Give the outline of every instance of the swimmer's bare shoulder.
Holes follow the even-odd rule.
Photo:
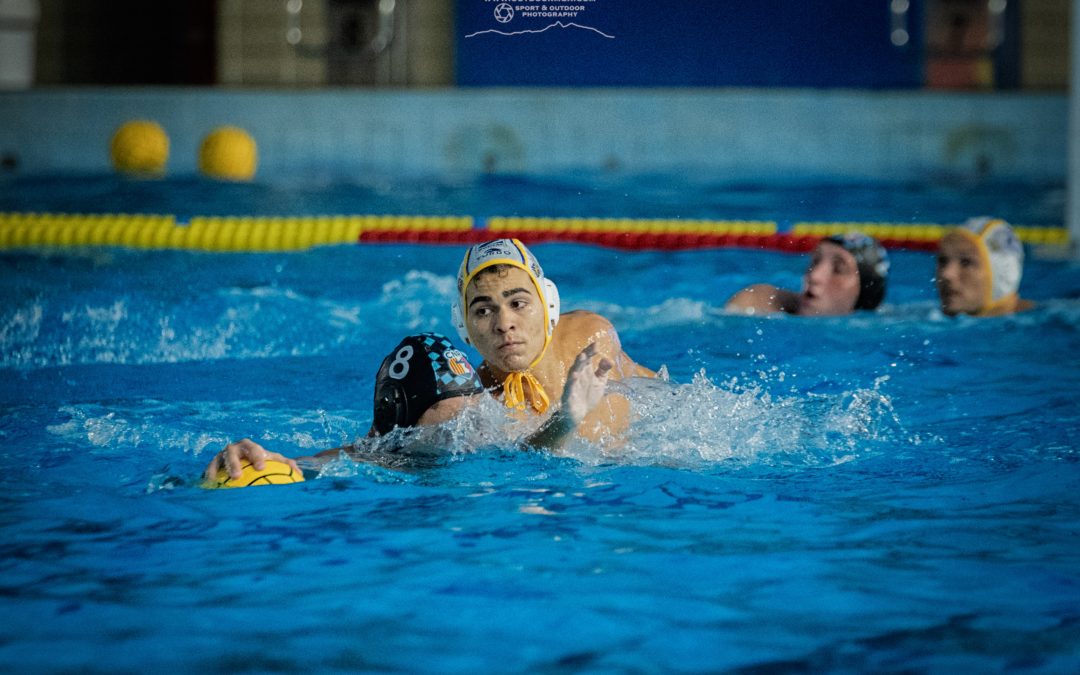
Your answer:
[[[655,372],[638,364],[623,350],[616,330],[608,319],[596,313],[584,310],[574,310],[561,315],[559,322],[555,327],[552,343],[557,359],[563,363],[571,363],[578,354],[590,344],[595,344],[597,354],[611,360],[614,365],[608,377],[613,380],[636,376],[647,377],[655,377]]]
[[[780,312],[797,313],[799,304],[798,295],[792,291],[779,288],[770,284],[755,284],[740,291],[730,298],[725,306],[725,311],[749,314],[764,314]]]
[[[581,351],[593,344],[594,359],[607,358],[613,366],[605,374],[611,380],[619,380],[631,377],[657,377],[655,372],[638,364],[623,350],[616,330],[609,320],[598,314],[581,309],[563,314],[555,328],[551,345],[550,361],[547,356],[539,365],[536,373],[550,393],[555,392],[561,397],[569,366]],[[578,426],[578,432],[582,437],[595,442],[621,434],[629,425],[632,416],[629,401],[621,394],[608,392]]]

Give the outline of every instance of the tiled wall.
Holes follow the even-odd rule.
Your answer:
[[[329,24],[336,15],[330,0],[278,0],[219,0],[218,82],[225,85],[286,86],[351,85],[429,86],[453,84],[452,0],[394,0],[392,40],[379,55],[358,54],[352,64],[340,64],[337,71],[327,62],[335,56],[333,41],[341,32]],[[372,9],[379,4],[371,1]]]
[[[1022,87],[1033,89],[1062,89],[1067,86],[1069,75],[1069,46],[1070,0],[1023,0],[1022,5],[1021,57]]]
[[[325,1],[308,0],[299,4],[299,11],[295,13],[303,30],[302,41],[298,49],[285,40],[289,16],[285,2],[257,2],[249,0],[220,0],[218,11],[219,28],[217,33],[218,67],[218,82],[229,85],[318,85],[326,82],[326,64],[319,52],[326,45]]]
[[[109,171],[108,144],[112,132],[127,119],[148,118],[162,123],[172,140],[171,174],[194,174],[198,142],[214,127],[228,123],[246,128],[259,144],[261,178],[279,178],[315,169],[347,177],[371,170],[393,173],[557,172],[569,169],[625,171],[706,171],[712,176],[753,179],[781,176],[826,176],[884,180],[1002,177],[1065,180],[1067,103],[1064,94],[900,93],[792,90],[541,90],[533,89],[406,91],[371,90],[295,91],[140,89],[63,89],[0,93],[0,154],[16,161],[20,172]]]

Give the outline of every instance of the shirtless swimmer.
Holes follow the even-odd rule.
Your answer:
[[[632,377],[656,377],[654,372],[636,363],[623,351],[616,330],[606,318],[583,309],[562,314],[557,286],[548,278],[532,253],[518,239],[499,239],[475,245],[466,252],[457,277],[457,294],[452,310],[453,322],[463,340],[475,347],[484,360],[478,369],[482,384],[518,416],[546,415],[553,399],[564,403],[541,425],[538,439],[546,440],[545,432],[560,437],[575,429],[586,439],[597,441],[616,436],[630,424],[630,402],[619,393],[604,392],[598,404],[579,418],[584,407],[568,407],[567,384],[576,363],[589,362],[593,366],[575,371],[590,377],[617,380]]]
[[[323,451],[312,457],[298,458],[307,465],[333,460],[343,453],[359,460],[361,447],[397,428],[417,428],[416,432],[401,439],[403,445],[395,450],[401,454],[427,451],[441,439],[431,431],[459,415],[470,405],[486,394],[475,369],[464,354],[446,337],[436,333],[423,333],[406,337],[384,358],[376,375],[373,406],[373,421],[366,438],[351,445]],[[551,418],[557,421],[542,426],[532,434],[518,442],[527,447],[554,449],[564,441],[580,422],[600,401],[606,386],[608,365],[602,361],[595,369],[590,363],[596,348],[590,345],[572,364],[559,413]],[[226,469],[232,477],[239,478],[244,459],[249,461],[260,472],[268,459],[283,462],[299,471],[297,460],[269,451],[251,439],[245,438],[229,444],[212,458],[202,477],[211,482],[221,469]]]
[[[833,316],[850,314],[856,310],[875,310],[884,298],[890,262],[885,249],[873,238],[856,231],[823,238],[815,249],[803,278],[803,287],[800,293],[767,284],[755,284],[736,293],[726,304],[726,310],[750,314],[785,313],[806,316]]]

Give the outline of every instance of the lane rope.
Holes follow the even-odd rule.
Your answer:
[[[0,213],[0,250],[99,247],[121,247],[143,249],[181,249],[220,252],[300,251],[320,246],[354,243],[402,243],[469,244],[497,237],[516,237],[528,243],[577,242],[626,249],[683,249],[733,247],[799,252],[811,250],[820,238],[841,232],[860,231],[878,238],[886,248],[932,251],[951,224],[870,222],[794,222],[782,227],[775,221],[676,219],[490,217],[480,225],[470,216],[358,215],[268,217],[262,216],[197,216],[184,223],[170,215],[116,214]],[[1034,245],[1068,246],[1068,231],[1061,227],[1013,226],[1023,242]]]

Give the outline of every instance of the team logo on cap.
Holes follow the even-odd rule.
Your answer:
[[[525,265],[525,261],[519,249],[507,239],[493,241],[479,246],[475,250],[475,255],[470,262],[471,269],[475,269],[481,266],[488,260],[496,258],[508,258]]]
[[[449,349],[444,354],[449,370],[457,376],[463,376],[472,372],[471,366],[462,352],[456,349]]]
[[[492,252],[505,252],[514,249],[509,244],[509,240],[505,239],[499,239],[480,244],[476,248],[478,255],[482,257]]]

